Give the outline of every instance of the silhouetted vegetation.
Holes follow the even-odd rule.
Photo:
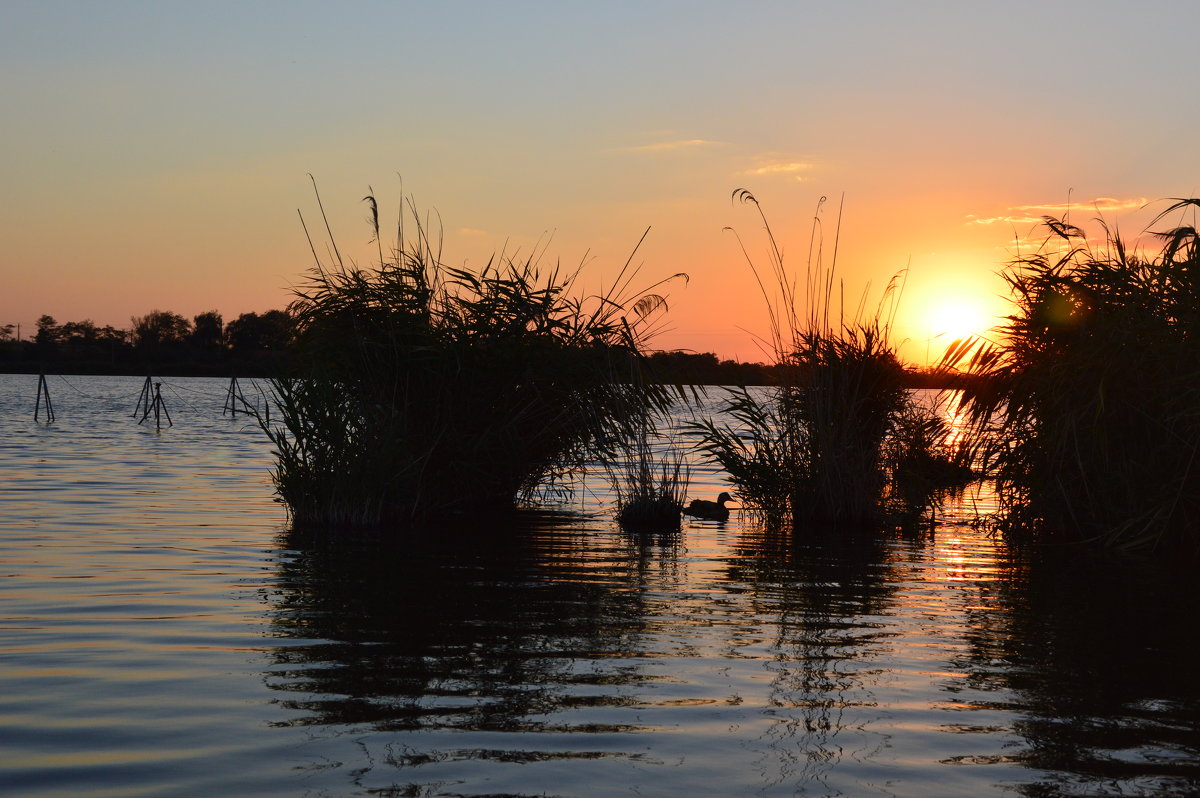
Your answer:
[[[196,315],[191,322],[170,311],[153,311],[142,317],[134,317],[128,329],[96,325],[91,321],[58,323],[52,316],[41,316],[33,337],[17,340],[17,327],[13,324],[0,325],[0,373],[37,373],[42,366],[65,373],[145,375],[148,366],[155,374],[222,376],[233,373],[249,376],[282,376],[290,366],[295,336],[295,322],[286,310],[243,313],[227,323],[219,311],[213,310]],[[650,352],[645,358],[645,379],[667,385],[770,385],[779,383],[776,369],[768,364],[721,359],[715,354],[677,350]],[[169,330],[162,347],[164,325]]]
[[[893,279],[874,314],[867,314],[862,306],[849,318],[833,311],[836,262],[836,237],[833,264],[824,267],[819,216],[814,218],[813,243],[802,292],[797,292],[795,279],[788,271],[765,216],[752,194],[740,189],[734,199],[753,206],[766,230],[770,274],[765,277],[747,252],[746,259],[766,299],[780,385],[766,395],[742,390],[731,391],[723,409],[733,418],[733,425],[705,419],[695,425],[701,451],[728,471],[743,503],[760,512],[770,525],[827,523],[856,524],[873,523],[885,516],[918,514],[936,495],[933,478],[917,478],[906,471],[951,462],[946,436],[936,437],[935,412],[919,405],[905,386],[909,377],[889,340],[890,321],[900,290]],[[927,484],[932,490],[917,495],[916,486]],[[902,478],[907,489],[894,489]],[[915,425],[923,434],[912,434]]]
[[[616,519],[623,530],[637,534],[662,534],[680,531],[682,506],[687,494],[690,472],[685,460],[686,450],[673,436],[661,434],[648,417],[631,438],[618,441],[615,449],[604,462],[617,502]]]
[[[683,351],[660,351],[650,354],[647,360],[647,378],[667,384],[728,386],[757,386],[778,384],[779,378],[776,368],[763,363],[722,360],[712,353],[699,353]]]
[[[18,341],[15,324],[0,326],[0,373],[36,373],[42,370],[74,374],[181,375],[222,376],[233,374],[248,376],[271,376],[288,365],[295,326],[286,310],[273,310],[260,314],[247,312],[225,325],[220,313],[214,310],[199,314],[191,321],[172,311],[152,310],[144,316],[132,318],[129,330],[98,325],[89,320],[61,323],[48,314],[38,318],[33,336]]]
[[[392,251],[369,270],[343,263],[332,240],[333,263],[316,262],[291,309],[299,330],[295,375],[273,382],[279,410],[265,426],[277,448],[276,485],[296,524],[406,527],[433,517],[498,512],[635,433],[649,411],[665,407],[671,399],[666,388],[635,378],[654,315],[666,305],[661,296],[628,288],[638,271],[627,262],[607,292],[585,299],[573,295],[574,273],[540,265],[538,252],[521,259],[501,253],[478,269],[446,267],[430,233],[411,207],[412,228],[406,233],[403,212]],[[368,196],[376,241],[380,234],[376,201]]]
[[[1108,546],[1200,550],[1200,461],[1200,239],[1194,226],[1181,226],[1156,235],[1165,243],[1156,255],[1132,250],[1106,226],[1103,246],[1093,250],[1082,230],[1062,220],[1046,217],[1049,234],[1040,252],[1016,260],[1004,275],[1012,289],[1016,310],[1000,330],[1000,342],[965,342],[947,354],[947,364],[966,362],[975,380],[964,386],[964,403],[982,443],[984,462],[996,480],[1002,509],[1001,526],[1009,532],[1051,541],[1094,540]],[[1155,224],[1171,213],[1200,206],[1200,200],[1179,200],[1155,219]]]
[[[903,366],[890,340],[890,320],[903,287],[893,279],[873,313],[862,302],[848,315],[836,300],[836,234],[831,265],[823,265],[824,233],[817,215],[803,286],[788,272],[767,220],[752,194],[741,190],[734,197],[753,207],[765,229],[769,267],[761,270],[742,248],[768,306],[770,364],[723,361],[711,353],[644,351],[662,296],[630,291],[630,263],[604,295],[585,300],[572,295],[576,273],[541,267],[538,256],[496,256],[479,270],[448,268],[419,220],[410,239],[399,223],[396,250],[365,271],[336,261],[317,265],[289,309],[243,314],[228,322],[214,309],[192,319],[158,308],[130,320],[129,330],[42,315],[23,337],[13,324],[0,325],[0,372],[274,376],[281,412],[269,430],[280,450],[279,491],[300,523],[409,523],[424,516],[502,508],[602,451],[615,458],[620,517],[626,522],[637,505],[675,517],[682,464],[665,461],[648,436],[645,412],[667,405],[672,385],[732,385],[722,409],[730,421],[697,421],[700,450],[727,471],[743,503],[775,524],[864,523],[915,516],[982,469],[997,481],[1002,529],[1040,539],[1200,552],[1200,466],[1200,237],[1192,224],[1157,233],[1164,245],[1155,255],[1132,250],[1110,230],[1096,248],[1069,222],[1047,217],[1048,241],[1037,253],[1016,260],[1005,273],[1017,307],[995,342],[972,340],[952,345],[940,369],[921,372]],[[973,435],[955,445],[943,412],[916,403],[909,387],[960,387]],[[1191,199],[1177,201],[1154,220],[1200,207]],[[377,239],[376,200],[369,196]]]

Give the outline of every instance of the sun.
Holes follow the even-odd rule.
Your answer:
[[[954,340],[982,334],[995,325],[996,318],[985,309],[982,302],[968,297],[942,297],[931,304],[924,322],[930,336],[939,339],[944,339],[946,343]]]
[[[915,361],[929,365],[936,363],[945,351],[953,342],[975,336],[983,336],[998,323],[1002,310],[994,301],[989,303],[987,296],[976,293],[958,293],[947,291],[927,298],[923,301],[913,305],[904,327],[907,338],[904,348],[908,356]]]

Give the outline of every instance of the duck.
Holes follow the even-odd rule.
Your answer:
[[[724,521],[728,519],[730,512],[728,508],[724,506],[725,502],[732,501],[734,497],[727,492],[721,492],[715,502],[697,499],[692,501],[682,512],[687,515],[698,519]]]

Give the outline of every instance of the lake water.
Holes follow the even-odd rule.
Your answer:
[[[270,485],[271,447],[252,421],[221,416],[225,380],[166,378],[162,393],[175,424],[159,431],[132,418],[141,379],[49,377],[58,420],[48,426],[32,421],[37,377],[0,375],[0,794],[25,796],[344,796],[759,796],[1200,795],[1200,603],[1193,583],[1153,566],[1078,554],[1010,552],[968,524],[970,496],[928,535],[867,540],[778,540],[736,516],[728,523],[688,522],[678,539],[639,542],[617,530],[603,485],[593,481],[565,505],[523,520],[388,544],[362,540],[333,545],[290,535]],[[699,468],[691,493],[710,498],[726,486],[717,470]]]

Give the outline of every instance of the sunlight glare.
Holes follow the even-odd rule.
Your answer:
[[[984,333],[995,324],[995,319],[983,308],[982,304],[971,298],[959,296],[942,298],[932,305],[925,322],[930,336],[945,339],[946,342]]]

